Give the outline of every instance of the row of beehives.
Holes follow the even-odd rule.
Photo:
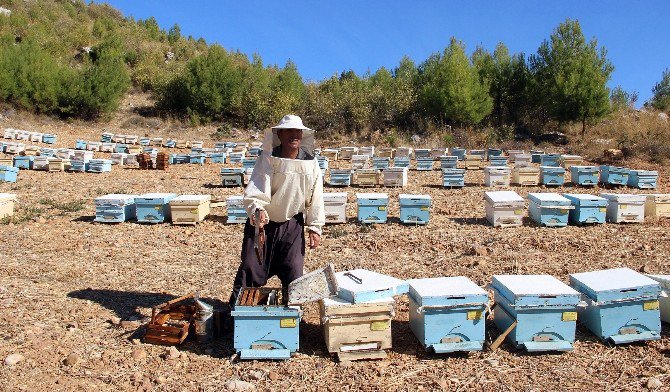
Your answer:
[[[599,196],[584,194],[534,193],[528,193],[529,204],[528,209],[530,219],[541,226],[558,227],[568,226],[568,222],[579,225],[588,224],[598,224],[607,222],[618,223],[627,222],[640,223],[644,222],[645,217],[665,218],[670,217],[670,194],[625,194],[603,193]],[[486,210],[487,219],[494,227],[516,227],[522,225],[526,209],[525,200],[514,191],[491,191],[485,192]]]
[[[488,348],[495,349],[506,339],[516,348],[523,348],[530,352],[569,351],[573,349],[577,320],[602,340],[617,344],[661,339],[661,320],[670,321],[670,300],[665,293],[670,286],[670,275],[646,276],[627,268],[605,270],[570,274],[570,286],[549,275],[494,275],[489,287],[493,293],[494,304],[490,308],[488,292],[464,276],[403,280],[365,270],[355,270],[336,273],[338,295],[320,301],[320,318],[328,351],[343,360],[386,358],[386,350],[392,348],[392,320],[394,316],[394,296],[407,293],[409,300],[409,325],[420,344],[434,353],[483,350],[485,342],[485,319],[490,313],[501,334]],[[232,312],[235,327],[234,346],[242,359],[286,359],[299,348],[299,328],[301,313],[299,306],[283,306],[267,297],[271,289],[243,288]],[[260,295],[244,296],[246,290]]]
[[[211,200],[211,195],[179,195],[172,193],[149,193],[141,195],[117,194],[109,194],[95,199],[96,214],[94,222],[118,223],[135,220],[139,223],[159,223],[170,222],[174,224],[195,224],[204,220],[210,212]]]
[[[56,143],[57,135],[49,133],[34,132],[30,131],[22,130],[11,128],[5,128],[3,132],[3,139],[11,139],[52,144]]]
[[[115,144],[149,146],[186,149],[185,148],[204,149],[204,141],[192,141],[181,139],[177,139],[158,137],[140,137],[136,135],[116,134],[106,132],[101,135],[100,142],[94,142],[90,141],[78,140],[77,144],[85,149],[91,148],[107,148],[102,145]],[[263,144],[259,142],[247,143],[249,142],[215,142],[214,149],[221,149],[225,148],[238,149],[258,148]]]
[[[357,218],[360,223],[386,223],[388,219],[389,194],[385,193],[356,193],[358,213]],[[399,194],[398,199],[400,210],[399,218],[402,223],[411,224],[428,224],[430,215],[431,197],[427,195]],[[326,224],[347,223],[346,211],[347,193],[343,192],[336,193],[324,193],[324,201]],[[228,223],[244,223],[248,217],[244,208],[242,196],[231,196],[226,199]]]

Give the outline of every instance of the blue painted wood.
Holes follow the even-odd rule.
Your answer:
[[[395,157],[394,160],[394,167],[409,167],[410,165],[410,158],[408,157]]]
[[[487,151],[487,158],[490,162],[492,157],[500,157],[502,154],[502,149],[494,148],[488,148]]]
[[[440,167],[442,170],[447,169],[456,169],[457,167],[459,158],[456,156],[450,155],[452,156],[442,156],[438,159],[440,159]]]
[[[560,165],[561,154],[543,154],[541,155],[540,156],[540,162],[541,166],[559,167]]]
[[[204,164],[206,159],[206,155],[202,153],[190,153],[192,154],[188,154],[189,158],[189,163],[192,164],[197,164],[202,165]]]
[[[576,165],[570,167],[571,179],[571,183],[582,186],[593,186],[597,185],[599,178],[599,168],[596,166],[582,166]]]
[[[352,175],[353,175],[351,170],[335,169],[330,169],[330,176],[329,185],[334,186],[350,186],[352,181]]]
[[[87,144],[87,142],[83,140],[76,140],[75,145],[75,149],[80,150],[86,150]]]
[[[94,201],[96,207],[95,222],[108,223],[121,223],[136,218],[136,213],[134,201],[135,196],[126,194],[109,194],[96,198]]]
[[[563,196],[569,200],[574,207],[569,213],[569,222],[575,224],[600,224],[605,223],[606,217],[607,200],[599,196],[583,194],[563,194]]]
[[[570,200],[556,193],[531,193],[527,195],[530,201],[529,206],[529,217],[535,222],[541,225],[551,227],[560,227],[567,226],[568,223],[569,211],[573,208]]]
[[[356,194],[358,209],[358,219],[360,223],[387,223],[388,203],[389,201],[388,194],[382,193],[358,193]]]
[[[19,169],[19,168],[11,166],[1,165],[0,166],[0,181],[3,182],[8,182],[15,183],[17,180]]]
[[[175,148],[176,146],[176,140],[170,139],[168,139],[164,144],[165,147],[168,148]]]
[[[658,301],[661,290],[659,283],[654,280],[628,268],[613,269],[571,274],[570,279],[571,286],[583,293],[586,298],[586,307],[580,309],[580,321],[592,332],[602,340],[610,340],[617,344],[635,341],[652,340],[660,339],[661,325],[659,305]]]
[[[225,163],[226,159],[226,153],[222,152],[217,152],[210,154],[210,159],[212,163]]]
[[[540,166],[540,181],[543,185],[548,186],[563,186],[565,179],[565,169],[561,167],[549,166]]]
[[[427,224],[429,221],[431,201],[431,197],[428,195],[419,195],[399,194],[400,218],[401,222],[408,224]]]
[[[349,270],[335,273],[339,289],[337,296],[342,299],[354,303],[359,303],[388,298],[409,292],[409,287],[408,282],[400,279],[373,271],[362,269]]]
[[[34,156],[14,156],[13,161],[14,168],[15,167],[21,169],[29,170],[33,169]]]
[[[630,170],[627,184],[629,187],[633,187],[641,189],[655,189],[657,186],[658,171],[636,170]]]
[[[150,193],[148,194],[141,195],[135,198],[136,211],[137,221],[143,223],[162,223],[170,220],[170,214],[169,201],[177,196],[177,194],[171,193]]]
[[[464,184],[465,169],[442,169],[443,187],[464,187],[465,183]]]
[[[609,165],[600,165],[600,183],[608,185],[625,185],[628,183],[628,179],[630,170],[626,168],[622,167],[618,167]]]
[[[373,163],[373,168],[378,170],[382,170],[389,167],[390,163],[390,158],[388,157],[373,157],[372,161]]]
[[[467,150],[463,148],[457,148],[459,147],[455,148],[452,148],[449,150],[451,155],[457,157],[459,161],[463,161],[467,152]]]
[[[433,170],[434,162],[432,158],[433,157],[421,157],[423,158],[418,158],[416,159],[417,171],[431,171]]]
[[[508,158],[503,156],[490,156],[489,159],[489,166],[500,167],[506,167],[508,163]]]
[[[57,139],[57,136],[58,135],[45,133],[44,135],[43,133],[42,139],[43,143],[49,144],[53,144],[55,143]]]
[[[110,172],[112,167],[112,161],[107,159],[91,159],[88,163],[88,169],[87,167],[88,172],[97,173]]]

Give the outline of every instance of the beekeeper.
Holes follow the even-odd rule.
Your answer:
[[[285,115],[276,126],[266,131],[261,154],[258,158],[244,193],[243,202],[249,217],[245,224],[241,255],[241,264],[236,275],[230,302],[233,306],[241,287],[263,287],[269,278],[276,275],[282,281],[284,300],[286,302],[288,284],[303,275],[305,248],[305,227],[311,249],[318,247],[321,241],[322,228],[325,223],[322,174],[317,161],[313,155],[314,131],[304,126],[301,117],[294,115]]]

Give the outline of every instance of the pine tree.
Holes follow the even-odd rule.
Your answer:
[[[652,90],[653,95],[650,101],[651,106],[657,109],[664,111],[670,109],[670,69],[666,69],[663,73],[661,81],[654,86]]]

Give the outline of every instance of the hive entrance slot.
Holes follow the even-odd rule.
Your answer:
[[[633,288],[629,289],[625,289],[619,291],[622,293],[624,293],[637,291],[637,289]]]
[[[556,296],[554,295],[540,295],[539,298],[548,299],[556,298]]]

